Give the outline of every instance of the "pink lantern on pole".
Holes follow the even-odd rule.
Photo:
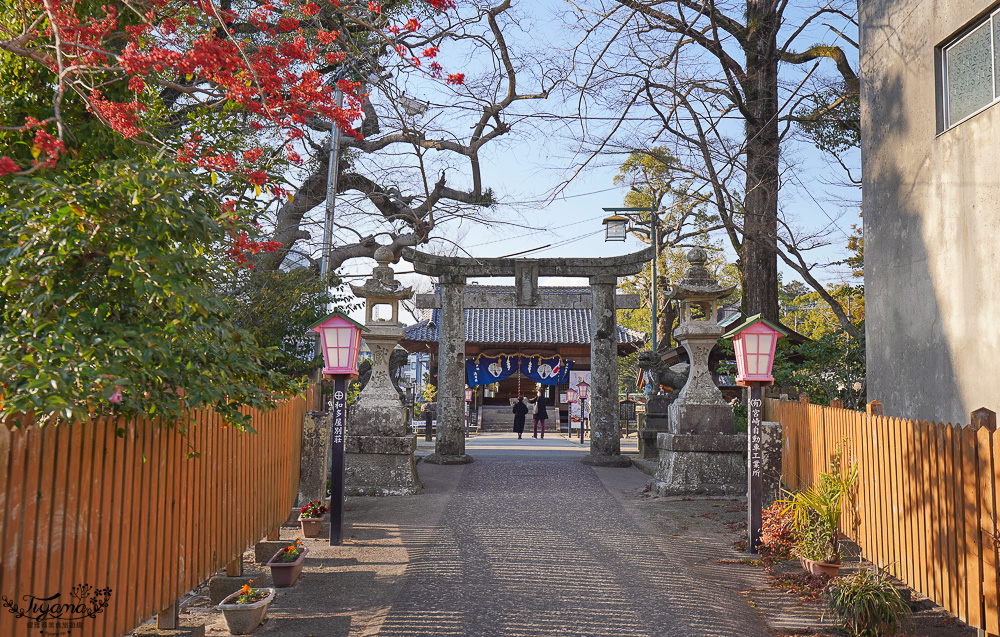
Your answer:
[[[773,384],[774,380],[771,374],[778,339],[787,336],[788,332],[764,319],[759,314],[749,318],[739,326],[724,335],[725,338],[733,338],[737,367],[737,384],[741,386],[750,386],[754,383],[764,385]]]
[[[465,402],[471,402],[473,398],[473,389],[469,388],[465,388]]]
[[[336,310],[309,329],[320,334],[325,366],[322,374],[346,375],[353,376],[358,374],[358,355],[360,348],[360,335],[364,327],[341,312]]]
[[[590,386],[585,380],[580,380],[577,386],[578,395],[580,399],[584,400],[589,397],[589,392]]]
[[[569,388],[566,392],[566,403],[573,403],[577,402],[578,397],[578,393],[576,389]]]

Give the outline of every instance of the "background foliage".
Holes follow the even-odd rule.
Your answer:
[[[259,346],[250,332],[237,326],[231,309],[212,287],[218,243],[230,233],[243,231],[188,171],[169,165],[148,166],[117,162],[90,167],[96,179],[72,179],[73,172],[13,181],[9,203],[0,206],[0,312],[5,328],[0,335],[0,381],[4,385],[0,417],[32,412],[41,423],[57,419],[76,420],[109,413],[138,414],[176,419],[186,408],[209,405],[232,424],[248,426],[239,408],[272,406],[277,395],[293,392],[298,386],[266,362],[275,352]]]

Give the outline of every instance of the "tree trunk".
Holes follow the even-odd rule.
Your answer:
[[[744,197],[744,235],[741,277],[744,311],[749,315],[760,313],[768,320],[778,321],[778,290],[776,242],[779,174],[778,77],[778,61],[776,37],[779,24],[776,0],[747,0],[746,81],[743,88],[748,112],[746,135],[746,191]]]
[[[666,298],[664,293],[657,304],[661,306],[658,313],[658,350],[663,351],[673,348],[671,337],[673,326],[676,319],[676,306]]]

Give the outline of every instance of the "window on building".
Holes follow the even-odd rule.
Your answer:
[[[955,40],[943,48],[944,108],[945,128],[951,127],[999,100],[1000,96],[1000,11],[996,11]]]

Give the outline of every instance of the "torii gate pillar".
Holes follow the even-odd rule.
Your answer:
[[[466,331],[464,297],[466,277],[450,273],[440,274],[438,280],[441,291],[441,306],[439,314],[439,336],[437,402],[438,407],[437,424],[437,439],[434,453],[424,458],[424,462],[435,464],[462,464],[472,462],[472,457],[465,453],[465,427],[464,390],[466,382],[465,375],[465,343]]]
[[[631,458],[621,455],[619,432],[616,295],[617,276],[602,275],[589,277],[593,297],[591,347],[591,444],[590,455],[583,458],[582,462],[592,465],[625,467],[631,465]]]

